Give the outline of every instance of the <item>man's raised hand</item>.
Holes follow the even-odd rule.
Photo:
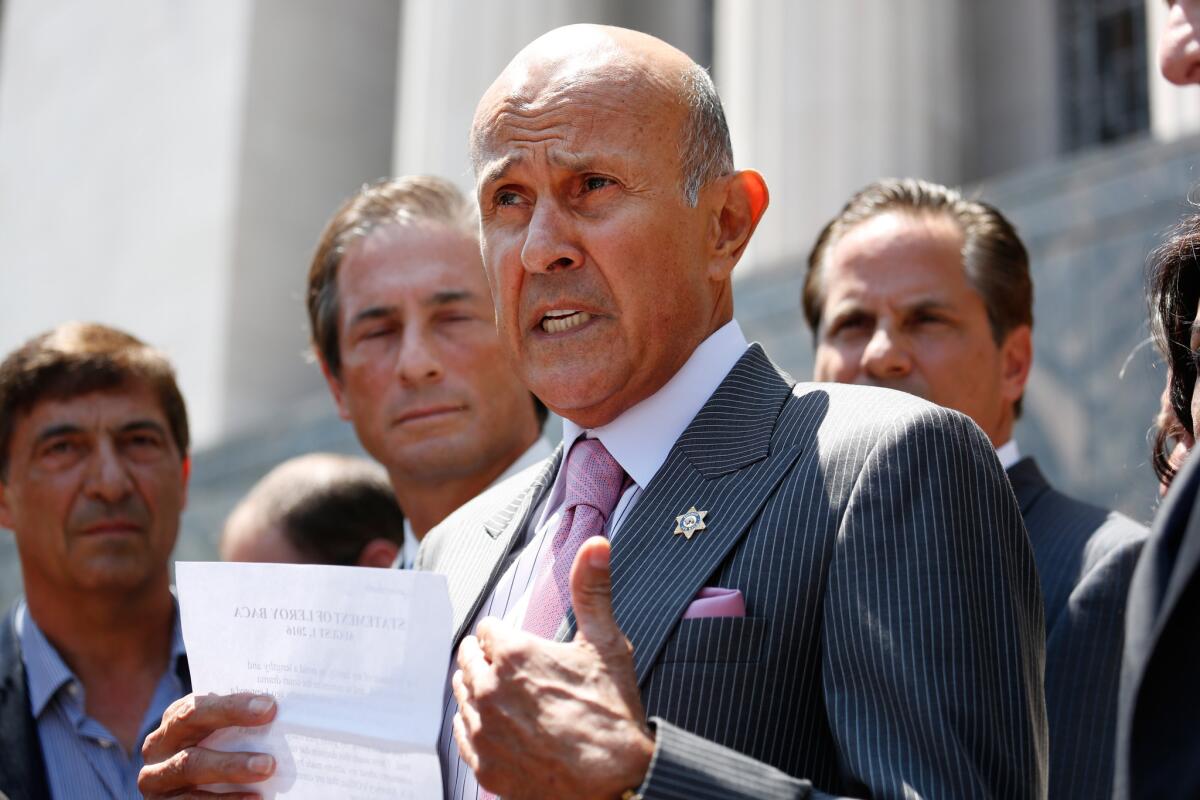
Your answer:
[[[240,792],[220,794],[197,790],[199,786],[217,783],[247,784],[266,780],[275,770],[275,760],[267,754],[217,752],[198,746],[207,736],[221,728],[264,725],[275,717],[276,707],[274,700],[268,696],[244,693],[229,695],[188,695],[174,702],[165,713],[160,727],[147,736],[142,749],[144,765],[139,774],[138,787],[147,800],[160,798],[221,797],[255,798],[257,794]]]
[[[642,783],[655,747],[639,696],[630,644],[613,619],[609,565],[610,544],[604,537],[594,537],[581,545],[571,570],[570,588],[578,629],[575,639],[567,644],[548,641],[490,618],[480,621],[476,636],[465,637],[458,651],[458,669],[452,680],[459,707],[453,726],[460,753],[483,787],[510,800],[551,797],[612,798]]]

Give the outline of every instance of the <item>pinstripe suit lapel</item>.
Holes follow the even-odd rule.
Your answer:
[[[1014,464],[1006,472],[1011,486],[1019,504],[1022,515],[1027,515],[1035,503],[1051,488],[1032,457],[1024,457]]]
[[[772,365],[757,344],[747,351],[685,431],[615,537],[612,560],[613,597],[616,620],[634,646],[634,657],[639,683],[644,682],[663,645],[691,600],[739,541],[767,498],[793,465],[801,449],[795,446],[772,451],[771,438],[782,407],[791,392],[792,382]],[[707,512],[707,528],[689,539],[673,534],[675,518],[693,505]],[[575,634],[574,614],[569,614],[559,637],[567,640]]]
[[[521,532],[534,522],[531,517],[551,485],[562,458],[562,449],[560,445],[528,487],[520,492],[483,524],[470,548],[459,548],[455,558],[449,559],[441,570],[447,575],[452,603],[456,646],[464,634],[466,628],[503,572]]]

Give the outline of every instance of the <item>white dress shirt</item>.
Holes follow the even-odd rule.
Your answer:
[[[535,442],[494,481],[487,488],[497,484],[552,455],[553,449],[547,440],[539,436]],[[415,560],[420,544],[413,531],[409,519],[405,517],[403,523],[403,531],[404,535],[403,548],[397,563],[393,563],[393,567],[399,566],[404,569],[411,569]]]
[[[1012,439],[996,449],[996,454],[1002,466],[1007,471],[1022,458],[1015,439]]]
[[[516,626],[521,626],[538,569],[561,519],[565,497],[564,465],[572,443],[581,436],[599,439],[633,481],[621,496],[605,527],[614,547],[619,546],[619,527],[650,481],[664,463],[672,447],[749,346],[737,322],[732,320],[709,336],[695,350],[678,372],[659,390],[606,425],[586,430],[566,419],[563,425],[563,459],[547,496],[533,518],[538,521],[517,545],[521,553],[502,576],[471,624],[471,631],[486,616],[498,617]],[[453,720],[458,708],[448,680],[442,730],[439,742],[446,796],[452,800],[478,800],[479,788],[471,769],[461,760],[453,734]],[[449,675],[457,669],[452,658]]]

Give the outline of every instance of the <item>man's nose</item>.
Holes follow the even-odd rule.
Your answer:
[[[440,380],[444,371],[436,345],[432,340],[432,333],[417,325],[410,325],[405,328],[396,365],[396,372],[402,382],[413,384],[425,383]]]
[[[903,343],[886,328],[881,326],[876,329],[863,352],[862,367],[871,376],[878,379],[893,379],[906,376],[912,369],[911,357]]]
[[[580,266],[583,260],[581,251],[574,241],[574,228],[566,210],[553,200],[544,200],[534,204],[521,254],[523,265],[528,272],[549,272],[565,270]]]
[[[1197,28],[1198,21],[1190,17],[1188,4],[1176,1],[1168,11],[1165,30],[1160,39],[1159,54],[1160,70],[1167,80],[1178,85],[1185,85],[1191,83],[1200,83],[1200,32]]]
[[[133,483],[126,464],[115,444],[109,440],[102,438],[90,455],[91,462],[87,474],[86,490],[89,496],[110,504],[120,502],[132,493]]]

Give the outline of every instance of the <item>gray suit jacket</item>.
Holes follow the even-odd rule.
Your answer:
[[[685,431],[624,521],[615,540],[612,563],[614,615],[634,647],[634,663],[645,706],[656,727],[656,754],[646,781],[645,798],[795,798],[840,794],[878,798],[1042,797],[1046,778],[1046,727],[1042,686],[1044,623],[1036,570],[1014,497],[988,442],[968,418],[894,391],[827,384],[792,386],[756,345],[749,349]],[[447,574],[459,640],[506,564],[554,477],[561,455],[489,491],[456,512],[425,538],[417,566]],[[705,585],[740,589],[746,602],[746,617],[680,620],[686,606]],[[689,540],[672,534],[676,516],[693,505],[707,512],[707,528]],[[574,619],[569,617],[559,638],[573,637]]]
[[[1087,800],[1112,796],[1117,700],[1124,635],[1125,603],[1133,571],[1147,535],[1146,528],[1123,515],[1070,498],[1051,487],[1032,458],[1024,458],[1007,470],[1032,543],[1042,587],[1047,631],[1045,690],[1050,737],[1050,798]]]
[[[1134,574],[1128,597],[1125,645],[1118,716],[1117,761],[1114,796],[1117,800],[1200,797],[1200,632],[1196,631],[1200,614],[1200,516],[1195,507],[1200,488],[1200,451],[1193,450],[1154,519],[1152,530]]]

